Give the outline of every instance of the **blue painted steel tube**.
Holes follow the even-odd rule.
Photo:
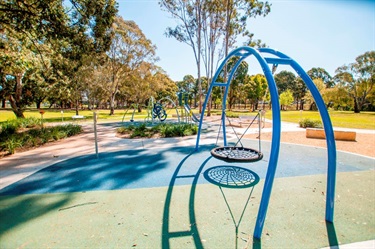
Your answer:
[[[220,73],[223,69],[228,60],[233,56],[238,56],[238,52],[242,50],[240,49],[236,49],[231,52],[228,55],[222,62],[220,65],[211,81],[211,83],[207,93],[206,96],[205,100],[203,104],[198,130],[196,142],[195,150],[199,150],[199,144],[202,126],[203,123],[205,110],[208,103],[209,97],[211,93],[214,86],[227,86],[225,87],[229,88],[229,84],[227,83],[221,83],[223,84],[216,83],[218,77]],[[225,120],[224,118],[224,123],[223,128],[225,125]],[[226,140],[226,136],[224,132],[224,134]],[[225,98],[226,100],[226,95]]]
[[[225,83],[216,83],[218,77],[219,77],[220,73],[223,69],[228,60],[234,56],[239,56],[242,54],[238,52],[242,50],[239,48],[240,49],[236,49],[229,53],[227,57],[222,61],[214,76],[211,81],[210,87],[208,89],[206,97],[203,104],[201,116],[198,127],[197,139],[195,145],[195,150],[199,150],[199,142],[201,134],[202,126],[204,118],[204,113],[206,109],[212,90],[213,87],[216,86],[226,87],[226,89],[229,89],[230,82],[229,80]],[[225,113],[222,113],[222,124],[225,132]],[[226,105],[226,101],[228,93],[228,91],[227,90],[225,95],[224,93],[224,100],[223,106]],[[224,131],[223,134],[224,144],[226,144],[226,135]],[[240,59],[244,60],[244,59],[251,54],[244,56]],[[237,69],[239,63],[236,68]],[[221,110],[225,110],[225,107],[224,109]],[[223,117],[224,114],[224,119]]]
[[[263,57],[256,50],[252,50],[254,55],[260,64],[267,80],[271,98],[272,106],[272,136],[270,157],[266,176],[259,209],[256,222],[253,237],[260,239],[262,232],[267,212],[272,189],[274,179],[276,171],[279,153],[280,145],[281,124],[280,111],[279,97],[277,87],[275,82],[271,71],[267,63]]]
[[[327,109],[323,100],[318,90],[313,82],[304,70],[294,61],[291,65],[296,71],[304,81],[310,90],[318,107],[323,123],[326,138],[328,158],[327,182],[326,199],[326,220],[333,223],[334,215],[335,189],[336,177],[336,146],[334,137],[334,133],[330,118]]]
[[[241,56],[241,61],[253,54],[260,64],[267,80],[271,97],[272,105],[273,133],[272,137],[270,157],[261,201],[255,226],[254,237],[260,238],[264,224],[269,202],[278,161],[280,145],[281,121],[279,99],[277,88],[271,71],[265,59],[260,55],[258,51],[250,47],[241,47],[232,51],[223,61],[219,67],[212,80],[215,83],[219,75],[224,66],[232,56]],[[201,130],[205,109],[214,85],[218,85],[227,87],[224,98],[226,100],[231,79],[239,64],[232,69],[228,82],[222,84],[211,84],[207,93],[202,110],[198,131],[196,145],[196,150],[198,150]]]
[[[324,128],[326,138],[328,158],[327,182],[326,199],[326,213],[325,217],[328,222],[333,222],[334,216],[335,187],[336,179],[336,146],[334,138],[334,133],[331,121],[327,109],[321,96],[318,90],[315,85],[311,79],[298,63],[291,59],[286,55],[280,52],[267,48],[261,48],[260,52],[270,53],[284,59],[290,59],[290,64],[303,80],[311,92],[314,99],[318,107],[322,120]]]

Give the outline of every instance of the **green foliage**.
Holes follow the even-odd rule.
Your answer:
[[[11,120],[1,123],[0,124],[0,135],[2,136],[6,136],[14,134],[17,130],[27,128],[39,127],[41,126],[41,122],[40,119],[35,118],[31,117],[32,118],[25,118],[21,119]]]
[[[10,154],[14,154],[16,149],[22,147],[28,148],[38,146],[52,141],[56,141],[64,138],[78,134],[83,131],[82,130],[81,126],[73,124],[64,125],[60,125],[56,126],[43,128],[40,126],[35,126],[33,121],[39,122],[34,119],[28,121],[22,122],[22,118],[21,120],[16,120],[5,122],[1,124],[0,141],[0,151],[6,151]],[[31,124],[32,128],[25,129],[25,127],[30,126]]]
[[[10,138],[6,140],[2,143],[1,142],[0,148],[2,147],[10,153],[8,154],[14,154],[16,149],[17,148],[21,147],[23,143],[22,144],[22,140],[19,137],[15,136],[10,136]]]
[[[165,124],[160,127],[160,133],[162,137],[180,137],[184,136],[195,135],[197,132],[197,126],[190,124],[183,123],[181,124]]]
[[[149,138],[157,134],[158,134],[162,137],[175,137],[188,136],[197,134],[198,128],[195,124],[179,123],[164,123],[156,125],[157,126],[147,127],[145,123],[138,126],[136,125],[132,125],[125,127],[121,127],[117,129],[117,132],[121,134],[130,134],[129,138],[143,137],[147,137]]]
[[[307,118],[305,119],[304,119],[299,122],[299,126],[303,128],[322,128],[322,124],[320,120],[312,120]]]
[[[291,90],[287,89],[287,90],[280,94],[280,104],[282,108],[280,109],[286,109],[285,106],[288,106],[292,104],[294,100],[293,96],[293,92],[292,94]]]

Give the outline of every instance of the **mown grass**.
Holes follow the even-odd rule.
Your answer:
[[[358,114],[353,112],[337,111],[329,111],[332,123],[334,127],[354,128],[363,129],[375,129],[375,112],[362,112]],[[320,115],[318,111],[281,111],[281,117],[282,121],[286,122],[299,123],[301,120],[306,119],[321,121]],[[43,116],[43,122],[51,122],[72,121],[72,116],[75,115],[75,110],[64,110],[62,115],[61,110],[45,109],[45,112]],[[132,110],[129,110],[124,118],[125,110],[115,110],[115,115],[109,115],[109,110],[98,110],[97,112],[99,121],[111,120],[116,121],[122,121],[123,117],[125,122],[129,122],[132,116]],[[0,110],[0,122],[17,119],[11,110]],[[227,116],[237,117],[241,115],[252,115],[257,114],[242,110],[234,111],[227,111]],[[135,111],[133,120],[144,121],[147,116],[147,110],[143,109],[141,113]],[[34,109],[25,111],[25,117],[35,117],[40,118],[39,110]],[[93,111],[87,110],[81,110],[78,114],[85,116],[85,120],[93,120]],[[176,113],[175,109],[168,109],[168,118],[169,118]],[[272,119],[272,111],[266,110],[266,119]],[[221,113],[221,110],[213,110],[212,113],[217,115]],[[195,110],[193,111],[196,113],[199,111]]]
[[[330,118],[332,123],[334,127],[352,128],[361,129],[371,129],[375,130],[375,112],[363,112],[359,113],[340,111],[329,111]],[[320,115],[318,111],[281,111],[281,120],[285,122],[298,123],[302,120],[307,119],[320,122],[322,121]],[[227,112],[227,114],[233,116],[248,115],[252,112],[235,111]],[[266,118],[272,120],[272,111],[266,110]],[[257,114],[254,111],[253,115]]]

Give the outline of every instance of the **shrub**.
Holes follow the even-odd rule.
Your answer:
[[[23,143],[21,139],[16,136],[11,136],[11,137],[1,144],[2,149],[5,149],[10,154],[14,154],[16,148],[22,147]]]
[[[193,135],[197,134],[198,128],[196,125],[183,123],[179,124],[169,123],[162,123],[151,127],[147,127],[145,123],[138,126],[133,125],[125,127],[121,127],[117,129],[117,132],[123,134],[130,134],[130,138],[141,137],[151,137],[156,134],[159,133],[161,137],[169,137],[186,136]]]
[[[317,120],[313,120],[306,118],[308,119],[304,119],[299,122],[299,126],[303,128],[321,128],[322,126],[322,125],[321,121]]]
[[[17,123],[12,121],[7,121],[3,123],[1,123],[1,127],[0,137],[4,138],[8,136],[10,136],[16,132],[18,128]]]
[[[162,137],[173,137],[182,136],[195,135],[197,132],[197,126],[192,124],[166,124],[165,126],[161,127],[160,132]]]
[[[73,124],[64,125],[60,125],[52,127],[40,128],[39,127],[37,122],[26,123],[14,122],[4,122],[1,127],[0,150],[4,150],[11,154],[14,154],[15,150],[20,147],[33,147],[41,145],[51,141],[59,140],[59,139],[79,134],[82,130],[81,126]],[[17,133],[17,130],[25,125],[29,125],[36,126],[36,128],[21,132]]]

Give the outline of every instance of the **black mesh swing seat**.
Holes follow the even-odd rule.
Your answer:
[[[260,160],[263,158],[263,154],[261,152],[254,149],[243,147],[223,146],[225,147],[218,147],[211,150],[211,155],[216,158],[227,162],[255,162]]]

